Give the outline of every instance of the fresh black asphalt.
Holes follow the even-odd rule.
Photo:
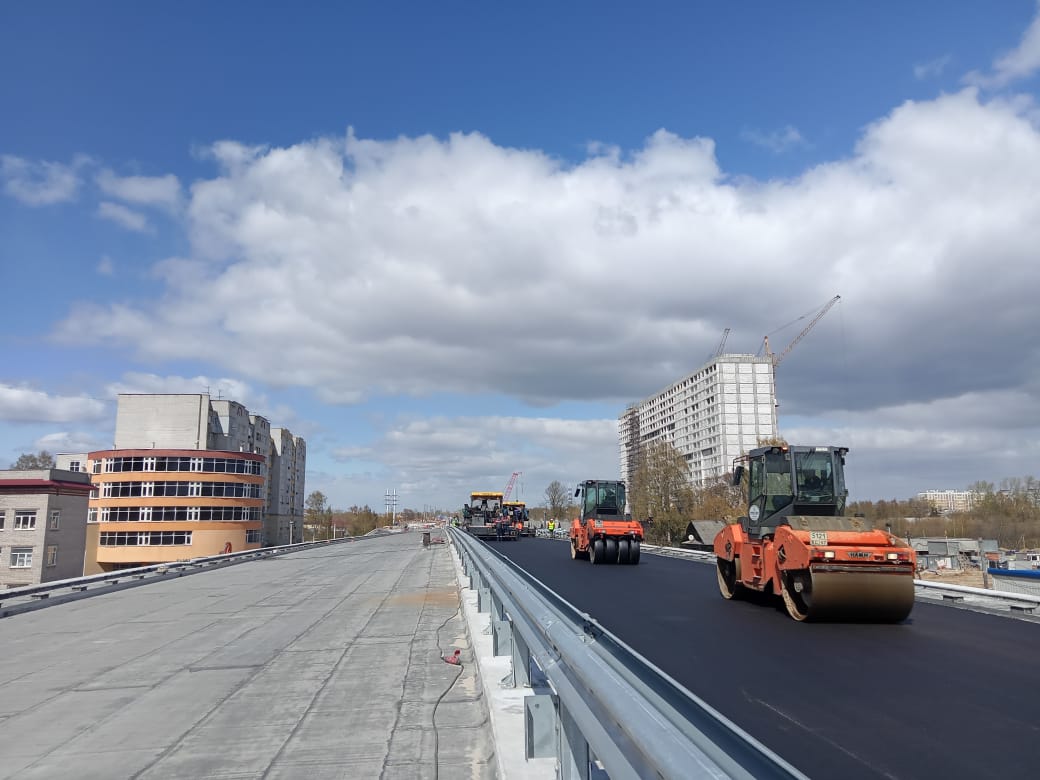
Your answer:
[[[491,544],[714,707],[812,778],[940,778],[1035,777],[1040,771],[1040,624],[918,602],[907,621],[898,625],[796,623],[771,603],[726,601],[719,595],[713,565],[646,554],[638,566],[593,566],[587,561],[571,561],[566,543],[526,537],[517,542]]]

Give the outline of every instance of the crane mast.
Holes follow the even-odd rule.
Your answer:
[[[507,501],[509,498],[513,488],[515,485],[517,480],[521,473],[522,472],[513,472],[511,477],[506,487],[503,492],[503,501]]]
[[[716,358],[723,354],[724,349],[731,330],[729,327],[725,328],[720,342],[718,346],[714,352],[711,358]]]
[[[840,299],[840,295],[836,295],[825,304],[822,308],[785,349],[781,353],[777,354],[772,353],[769,346],[768,335],[764,337],[763,341],[765,354],[770,357],[773,367],[777,366],[808,333],[819,321]]]

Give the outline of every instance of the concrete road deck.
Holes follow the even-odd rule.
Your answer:
[[[412,533],[334,544],[143,585],[0,619],[0,778],[193,778],[490,778],[496,774],[487,707],[462,612],[449,546],[422,547],[420,534]],[[461,649],[461,668],[440,660],[456,648]]]

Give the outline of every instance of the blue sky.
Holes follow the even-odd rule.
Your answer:
[[[616,417],[623,408],[696,368],[731,326],[730,349],[755,352],[762,334],[842,293],[843,301],[786,360],[778,376],[783,432],[852,446],[856,498],[905,497],[919,490],[1036,473],[1037,349],[1026,335],[1038,319],[1032,301],[1040,140],[1035,103],[1040,52],[1036,2],[521,4],[332,4],[38,3],[0,8],[0,262],[8,327],[0,340],[0,462],[44,446],[53,451],[110,446],[118,391],[223,392],[309,440],[308,488],[326,491],[336,506],[381,505],[384,490],[396,487],[405,505],[458,505],[470,488],[504,485],[512,471],[524,471],[524,497],[536,504],[550,479],[570,481],[617,471]]]

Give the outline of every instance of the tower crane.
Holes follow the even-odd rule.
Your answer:
[[[731,328],[725,328],[720,342],[713,354],[709,359],[713,359],[719,357],[723,353]]]
[[[521,472],[513,472],[509,481],[506,487],[503,492],[503,502],[508,500],[512,491]]]
[[[774,369],[840,299],[840,295],[836,295],[826,303],[806,326],[786,348],[781,352],[775,355],[770,349],[768,335],[763,338],[763,345],[765,354],[770,357]],[[809,315],[804,315],[793,322],[796,322]]]
[[[763,338],[763,351],[770,359],[772,372],[774,400],[773,419],[773,430],[779,435],[778,414],[779,401],[776,396],[776,384],[775,371],[776,367],[840,299],[840,295],[834,295],[816,314],[812,319],[790,343],[779,353],[773,353],[770,349],[768,335]],[[804,319],[809,314],[805,314],[777,330],[781,330],[789,325]]]

